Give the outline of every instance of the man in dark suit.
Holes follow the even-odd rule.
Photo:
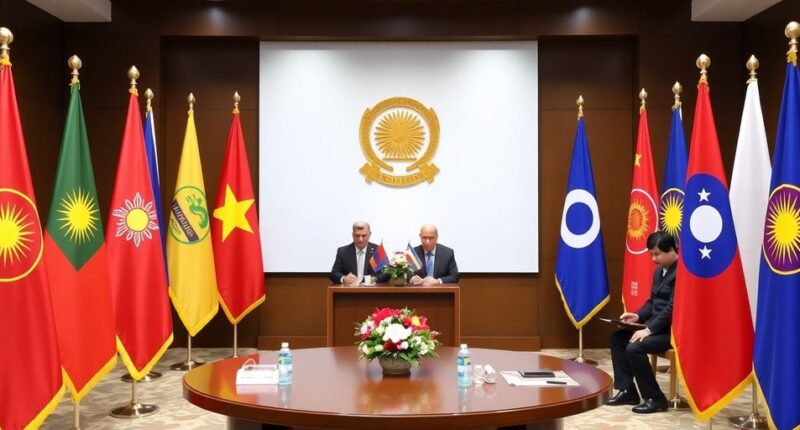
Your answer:
[[[410,279],[410,283],[414,285],[427,285],[449,283],[454,283],[458,282],[459,274],[454,255],[454,250],[438,243],[438,230],[436,226],[432,224],[426,224],[421,227],[420,234],[421,245],[413,249],[421,261],[422,268]]]
[[[645,324],[645,328],[636,331],[626,330],[618,330],[611,334],[611,352],[614,375],[614,387],[620,391],[607,401],[605,405],[637,405],[632,410],[636,413],[649,413],[665,411],[668,405],[667,399],[660,389],[650,366],[647,354],[664,352],[670,348],[670,339],[675,280],[678,255],[678,250],[674,237],[662,230],[650,235],[647,240],[647,246],[657,267],[654,274],[650,298],[636,313],[626,312],[619,317],[622,321],[633,323],[639,322]],[[645,401],[640,404],[640,397],[634,384],[634,378]]]
[[[375,276],[375,272],[369,263],[370,259],[377,249],[377,245],[368,241],[371,235],[370,225],[366,222],[362,221],[358,221],[353,224],[352,231],[353,242],[337,249],[335,261],[331,270],[330,278],[333,283],[340,284],[356,285],[361,282],[365,275]]]

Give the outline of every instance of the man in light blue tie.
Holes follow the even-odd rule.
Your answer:
[[[420,256],[424,266],[410,279],[410,283],[414,285],[430,285],[448,283],[458,283],[459,275],[453,249],[438,243],[438,230],[436,226],[432,224],[426,224],[421,227],[420,234],[421,245],[413,249],[419,257]]]

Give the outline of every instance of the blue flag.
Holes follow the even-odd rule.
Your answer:
[[[769,419],[772,427],[780,429],[797,429],[800,425],[800,359],[800,261],[800,175],[800,80],[800,72],[795,64],[788,62],[776,139],[769,198],[765,222],[758,291],[754,353],[754,367],[758,384],[767,405]]]
[[[166,276],[168,280],[168,272],[166,256],[166,238],[165,234],[166,230],[164,225],[161,196],[160,187],[160,182],[157,158],[157,153],[153,110],[148,106],[144,123],[144,141],[150,179],[155,203],[161,241],[164,259],[164,265],[167,272]]]
[[[578,121],[569,173],[567,190],[561,223],[559,244],[556,261],[555,279],[568,315],[576,328],[580,328],[610,300],[606,264],[599,212],[584,120],[582,115]]]
[[[679,236],[683,216],[684,196],[688,159],[683,126],[681,116],[681,107],[673,110],[664,177],[662,189],[664,190],[661,196],[659,211],[660,230],[667,232],[676,238]]]

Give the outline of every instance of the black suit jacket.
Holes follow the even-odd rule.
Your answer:
[[[358,274],[356,248],[354,242],[337,249],[336,257],[331,272],[330,277],[331,281],[337,284],[341,284],[341,278],[349,273]],[[366,248],[364,263],[365,266],[364,271],[364,275],[374,275],[376,274],[368,262],[377,249],[377,245],[370,242]]]
[[[671,325],[674,295],[677,261],[673,265],[668,268],[666,273],[662,276],[663,271],[661,267],[657,268],[654,274],[650,298],[644,304],[636,313],[639,317],[640,322],[644,321],[652,334],[656,334],[669,333]]]
[[[459,273],[455,259],[453,249],[437,243],[435,250],[433,277],[437,279],[441,279],[441,283],[457,283],[459,278]],[[423,248],[421,245],[414,248],[414,250],[421,261],[422,268],[414,274],[424,278],[427,272],[426,265],[426,256]]]

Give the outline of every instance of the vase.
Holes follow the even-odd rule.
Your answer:
[[[407,284],[407,281],[405,277],[396,277],[392,276],[387,281],[388,285],[395,286],[403,286]]]
[[[410,375],[411,363],[407,361],[390,357],[379,357],[378,360],[382,368],[384,375],[389,376],[406,376]]]

